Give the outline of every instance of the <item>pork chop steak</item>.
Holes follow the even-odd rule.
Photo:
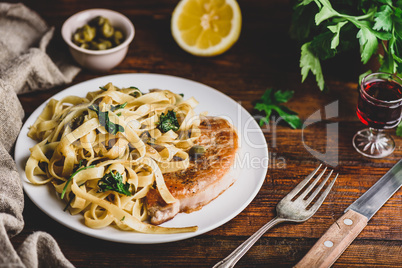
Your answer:
[[[203,117],[200,125],[201,135],[194,143],[205,148],[205,153],[194,158],[190,158],[190,166],[185,170],[164,174],[165,183],[172,194],[178,201],[168,204],[164,201],[156,189],[151,189],[148,193],[146,198],[148,213],[152,224],[160,224],[173,218],[180,212],[190,213],[200,209],[218,196],[234,183],[235,178],[229,174],[225,176],[230,170],[235,160],[235,155],[238,148],[238,137],[236,132],[232,125],[226,120],[218,117]]]

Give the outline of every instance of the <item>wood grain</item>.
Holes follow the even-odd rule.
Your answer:
[[[123,73],[158,73],[179,76],[206,84],[226,94],[238,102],[254,116],[259,115],[252,107],[268,87],[295,91],[295,95],[286,105],[298,113],[303,122],[317,112],[323,120],[300,130],[293,130],[281,121],[262,127],[269,148],[270,160],[268,173],[260,192],[247,208],[231,221],[199,237],[171,243],[154,245],[128,245],[99,240],[71,230],[54,221],[42,212],[26,197],[24,211],[25,229],[11,241],[17,248],[28,235],[35,231],[45,231],[54,236],[66,256],[76,267],[101,266],[124,267],[210,267],[227,255],[264,224],[275,216],[275,206],[287,193],[322,161],[311,154],[314,150],[335,163],[333,167],[340,174],[332,191],[316,215],[303,224],[285,223],[270,229],[240,261],[236,267],[290,267],[299,262],[315,243],[337,219],[343,215],[343,211],[370,187],[402,157],[402,138],[395,136],[395,130],[388,130],[395,138],[397,148],[390,157],[375,160],[363,157],[354,151],[351,142],[353,134],[364,127],[355,114],[358,76],[366,69],[360,63],[359,55],[348,54],[324,63],[322,68],[330,91],[320,92],[311,76],[302,84],[299,65],[300,45],[288,36],[293,0],[238,0],[243,16],[242,32],[239,40],[229,51],[217,57],[203,58],[193,56],[178,48],[170,33],[170,16],[178,0],[156,0],[150,1],[128,0],[113,1],[103,0],[60,0],[56,1],[38,0],[34,1],[22,0],[24,4],[36,11],[50,25],[55,27],[55,36],[49,49],[68,55],[68,51],[59,34],[62,23],[71,15],[81,10],[92,8],[109,8],[123,13],[135,24],[136,35],[126,58],[119,66],[105,74],[92,73],[84,70],[68,85],[59,86],[48,90],[19,96],[27,117],[45,100],[66,87],[86,80],[104,75]],[[402,245],[402,192],[398,191],[376,214],[360,234],[335,263],[332,267],[401,267]],[[325,109],[333,103],[338,112],[336,117],[326,118]],[[337,127],[337,131],[328,133],[327,129],[330,124]]]

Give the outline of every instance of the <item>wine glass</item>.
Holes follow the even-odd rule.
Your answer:
[[[368,128],[358,131],[353,138],[353,145],[358,152],[365,156],[373,158],[381,158],[387,156],[393,152],[395,148],[395,143],[392,137],[382,130],[393,128],[397,126],[401,120],[402,116],[402,79],[394,74],[384,73],[372,73],[363,78],[360,85],[358,101],[356,113],[361,122],[368,126]]]

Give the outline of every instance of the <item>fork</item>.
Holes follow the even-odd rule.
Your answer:
[[[240,259],[255,243],[261,236],[274,226],[285,221],[294,222],[304,222],[314,215],[329,193],[339,174],[336,174],[334,179],[329,184],[313,205],[309,209],[308,207],[320,192],[333,173],[332,169],[327,176],[307,199],[306,198],[327,170],[327,166],[308,187],[305,191],[302,191],[310,182],[322,165],[321,164],[278,203],[276,208],[277,212],[277,216],[262,227],[224,259],[217,263],[213,268],[224,268],[233,267]],[[299,194],[300,194],[296,199],[294,198]]]

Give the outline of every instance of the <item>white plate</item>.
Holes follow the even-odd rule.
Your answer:
[[[237,179],[234,184],[216,199],[198,211],[188,214],[182,213],[162,225],[172,227],[199,226],[198,231],[192,233],[170,234],[146,234],[122,231],[112,227],[101,229],[92,229],[84,225],[82,215],[73,215],[63,211],[65,203],[58,198],[51,186],[36,186],[29,183],[26,178],[24,170],[26,162],[30,154],[29,148],[33,147],[36,142],[27,137],[28,127],[32,125],[45,106],[46,102],[36,109],[23,126],[17,141],[15,151],[15,158],[25,192],[34,203],[43,211],[52,218],[67,227],[87,235],[106,240],[117,242],[139,244],[149,244],[169,242],[185,239],[199,235],[219,227],[239,214],[254,198],[259,191],[265,179],[268,166],[268,150],[264,135],[257,123],[243,107],[227,96],[212,88],[200,83],[185,79],[171,76],[155,74],[121,74],[101,77],[77,84],[68,88],[57,94],[52,98],[59,99],[68,95],[85,96],[88,91],[96,91],[99,87],[111,82],[118,87],[137,86],[143,93],[153,88],[168,89],[176,93],[183,93],[185,98],[195,97],[199,101],[199,105],[196,109],[197,113],[207,111],[209,115],[224,117],[232,123],[238,131],[239,139],[239,149],[232,173]]]

